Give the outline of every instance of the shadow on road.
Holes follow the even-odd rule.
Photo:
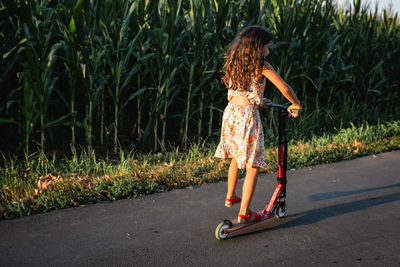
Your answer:
[[[327,192],[311,195],[309,198],[310,200],[315,202],[324,200],[336,198],[343,197],[351,195],[364,193],[374,191],[391,188],[396,187],[400,187],[400,184],[395,184],[391,185],[372,188],[358,190],[339,192]]]
[[[277,225],[270,227],[265,226],[266,228],[233,236],[232,235],[231,239],[243,236],[251,235],[260,233],[268,231],[273,231],[278,229],[289,228],[304,225],[311,225],[329,218],[345,214],[362,210],[375,206],[397,201],[400,201],[400,192],[392,194],[355,201],[341,204],[333,205],[312,210],[306,211],[291,215],[281,220],[283,221]]]

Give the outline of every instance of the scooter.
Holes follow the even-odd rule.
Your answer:
[[[239,223],[237,219],[230,220],[226,219],[218,225],[215,231],[215,235],[218,240],[223,240],[227,238],[229,234],[274,217],[274,216],[279,219],[285,217],[287,213],[287,208],[285,200],[287,180],[286,176],[287,166],[287,146],[288,140],[286,136],[285,125],[285,118],[289,116],[288,107],[282,105],[267,103],[266,106],[274,109],[278,114],[278,130],[279,134],[278,145],[278,183],[270,200],[264,209],[258,212],[262,217],[260,220],[247,223]]]

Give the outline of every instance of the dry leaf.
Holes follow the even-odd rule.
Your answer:
[[[44,183],[41,185],[43,190],[46,190],[48,185],[47,183]]]

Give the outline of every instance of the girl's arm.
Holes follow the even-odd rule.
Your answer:
[[[288,109],[289,113],[291,113],[293,117],[297,117],[299,113],[292,113],[292,110],[295,109],[299,110],[301,109],[300,102],[297,97],[295,93],[292,89],[280,76],[268,62],[265,69],[264,67],[262,74],[275,85],[285,98],[289,100],[292,104]]]

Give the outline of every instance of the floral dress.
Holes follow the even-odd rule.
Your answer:
[[[228,100],[232,99],[235,96],[242,96],[248,99],[251,105],[236,105],[229,103],[224,110],[220,142],[215,153],[215,157],[222,158],[235,158],[239,169],[242,169],[246,167],[265,167],[264,140],[264,136],[258,108],[262,101],[265,85],[265,77],[263,83],[258,83],[253,79],[248,91],[228,90]]]

